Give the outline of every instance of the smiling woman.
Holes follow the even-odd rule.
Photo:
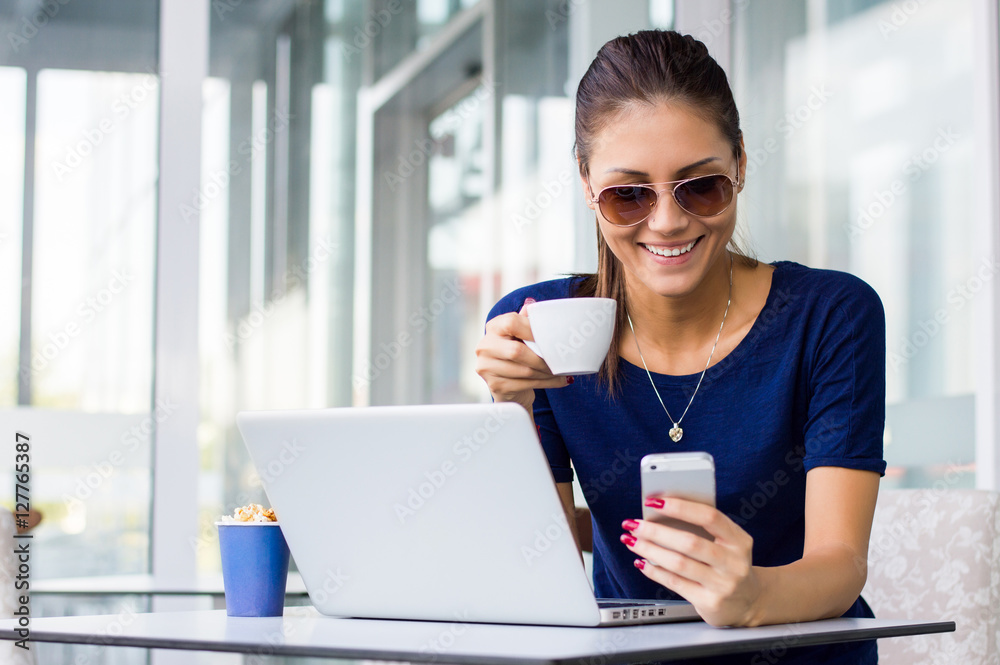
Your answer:
[[[646,31],[612,40],[602,48],[577,89],[576,148],[582,192],[597,221],[598,271],[524,287],[504,297],[493,309],[477,351],[477,369],[497,401],[516,401],[532,413],[567,512],[571,515],[573,476],[590,488],[623,458],[635,461],[650,453],[693,451],[709,452],[716,462],[717,508],[667,496],[641,497],[638,465],[633,463],[589,503],[594,519],[594,585],[598,597],[643,599],[685,597],[710,625],[755,625],[873,614],[859,594],[865,582],[865,556],[883,459],[885,328],[881,301],[868,285],[849,274],[808,268],[791,262],[761,263],[741,252],[733,241],[739,194],[744,185],[747,165],[738,113],[725,75],[701,42],[675,32]],[[599,375],[559,377],[522,342],[533,339],[525,302],[588,296],[614,298],[618,304],[614,338]],[[874,663],[878,659],[874,642],[789,649],[781,663]],[[713,540],[637,517],[644,504],[668,517],[701,526]]]

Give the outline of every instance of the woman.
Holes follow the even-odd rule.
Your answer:
[[[699,41],[673,32],[646,31],[607,42],[581,81],[577,92],[576,147],[583,193],[597,220],[599,261],[597,273],[531,285],[509,294],[494,307],[477,352],[477,368],[495,400],[519,402],[532,414],[566,510],[573,515],[571,459],[594,518],[594,580],[597,597],[650,598],[685,597],[712,626],[747,626],[873,614],[859,595],[865,581],[868,541],[883,459],[885,330],[882,306],[872,288],[851,275],[783,262],[762,264],[741,254],[732,240],[746,160],[738,114],[725,74]],[[571,377],[552,376],[545,363],[521,342],[533,339],[523,305],[536,300],[594,295],[618,300],[618,316],[613,344],[599,375]],[[647,453],[694,450],[711,452],[717,468],[717,508],[674,498],[657,507],[663,514],[701,526],[715,537],[713,541],[640,519],[638,460]],[[874,641],[769,653],[767,663],[876,663]]]

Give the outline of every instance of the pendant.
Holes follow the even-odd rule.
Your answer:
[[[675,442],[679,442],[683,435],[683,430],[679,425],[675,424],[669,431],[669,435],[671,439]]]

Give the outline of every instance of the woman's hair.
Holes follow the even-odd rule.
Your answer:
[[[725,72],[709,54],[706,46],[695,38],[672,31],[648,30],[613,39],[602,47],[579,83],[576,97],[575,148],[581,175],[589,179],[589,165],[596,140],[622,113],[638,104],[650,107],[663,103],[682,106],[704,119],[715,124],[731,146],[735,157],[739,158],[741,134],[738,112]],[[605,241],[597,224],[598,266],[596,273],[584,275],[575,295],[614,298],[618,304],[614,336],[611,349],[601,369],[600,378],[607,383],[611,394],[615,394],[618,365],[618,345],[627,323],[624,269]],[[731,252],[751,264],[756,264],[731,241]]]

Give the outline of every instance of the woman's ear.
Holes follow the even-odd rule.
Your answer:
[[[742,131],[740,135],[738,168],[738,191],[742,191],[745,185],[747,158]]]
[[[590,187],[587,176],[583,170],[578,168],[585,201],[586,205],[592,210],[596,210],[596,204],[591,200],[594,198],[591,187]],[[578,159],[578,167],[580,166]]]

